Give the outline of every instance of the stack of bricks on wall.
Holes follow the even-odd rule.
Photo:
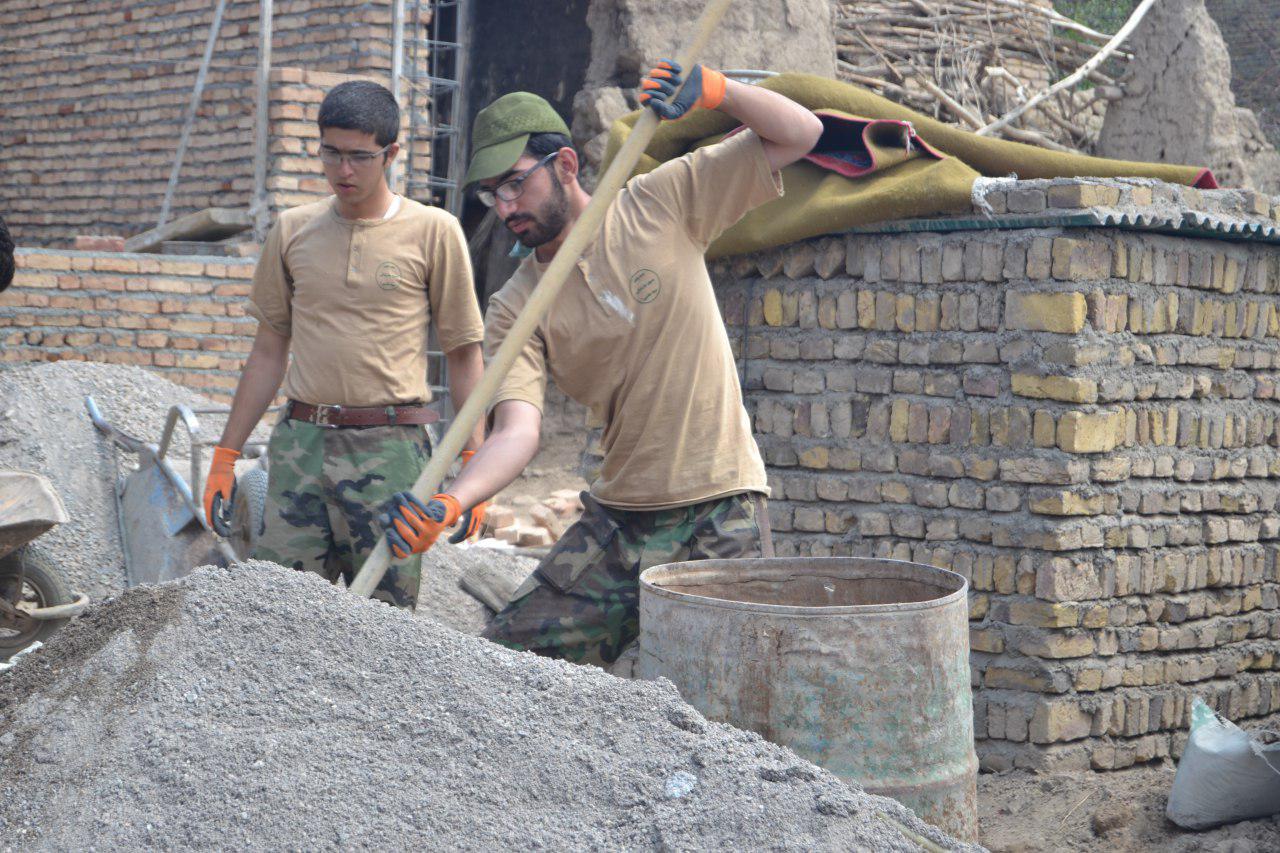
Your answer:
[[[771,513],[780,555],[876,555],[950,567],[971,582],[972,666],[979,754],[988,768],[1118,768],[1181,752],[1193,696],[1202,696],[1236,721],[1280,712],[1277,546],[1280,542],[1280,401],[1280,257],[1274,201],[1253,193],[1190,190],[1146,181],[993,182],[983,202],[1000,229],[836,236],[720,263],[712,270],[773,488]],[[1117,226],[1062,227],[1088,218]]]

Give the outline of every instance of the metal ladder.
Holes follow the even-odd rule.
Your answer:
[[[468,50],[464,40],[470,26],[471,0],[395,0],[393,15],[393,42],[392,89],[408,118],[403,194],[411,198],[460,215],[463,201],[461,179],[463,174],[467,131],[464,123],[467,107],[464,86]],[[429,15],[429,23],[423,25],[424,14]]]
[[[468,50],[465,39],[470,30],[471,0],[394,0],[392,28],[392,91],[408,121],[405,137],[402,181],[393,176],[392,187],[407,197],[461,216],[463,200],[461,181],[464,172],[467,137],[465,83]],[[433,443],[453,419],[452,402],[448,396],[447,364],[432,330],[428,353],[428,383],[434,399],[440,401],[441,420],[433,426]],[[423,25],[424,15],[429,15],[429,22]]]

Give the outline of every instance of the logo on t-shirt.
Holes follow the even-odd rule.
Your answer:
[[[398,266],[394,263],[390,261],[384,261],[377,267],[376,274],[376,279],[377,283],[382,289],[389,290],[395,289],[400,283],[400,271]]]
[[[630,277],[630,291],[635,300],[643,304],[651,302],[660,294],[661,284],[658,275],[650,269],[640,269]]]

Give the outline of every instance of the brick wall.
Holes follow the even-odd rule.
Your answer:
[[[0,362],[84,360],[137,365],[155,369],[175,381],[228,403],[258,323],[244,312],[256,259],[211,258],[21,249],[16,254],[18,271],[12,288],[0,295]]]
[[[1195,695],[1240,721],[1280,711],[1280,630],[1276,554],[1280,530],[1280,401],[1280,247],[1108,229],[1026,227],[989,231],[832,237],[715,265],[713,274],[733,343],[744,358],[746,397],[774,490],[771,512],[779,554],[881,556],[949,567],[970,579],[975,720],[981,758],[987,767],[1121,767],[1180,750]],[[1093,204],[1134,213],[1187,206],[1228,205],[1231,217],[1275,225],[1275,211],[1265,198],[1116,181],[1091,187],[1043,182],[1018,183],[987,196],[994,208],[1043,215]]]
[[[258,323],[244,312],[256,259],[20,249],[16,253],[18,269],[12,289],[0,294],[0,363],[82,360],[138,365],[161,371],[172,381],[192,387],[221,402],[229,403]],[[544,409],[544,431],[546,435],[584,433],[587,410],[549,384]]]
[[[0,181],[24,192],[6,195],[4,215],[19,244],[33,246],[69,245],[73,235],[91,233],[133,234],[155,226],[212,14],[213,4],[156,0],[125,3],[17,0],[0,6],[0,87],[6,94],[0,106]],[[174,217],[211,206],[247,207],[252,191],[254,96],[253,78],[257,60],[258,2],[229,0],[172,209]],[[275,3],[273,65],[372,77],[385,82],[390,66],[390,0],[286,0]]]

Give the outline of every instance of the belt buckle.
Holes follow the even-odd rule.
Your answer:
[[[322,428],[335,429],[340,425],[331,422],[330,418],[334,415],[340,414],[343,409],[342,405],[334,405],[320,404],[316,406],[310,421],[312,424]]]

